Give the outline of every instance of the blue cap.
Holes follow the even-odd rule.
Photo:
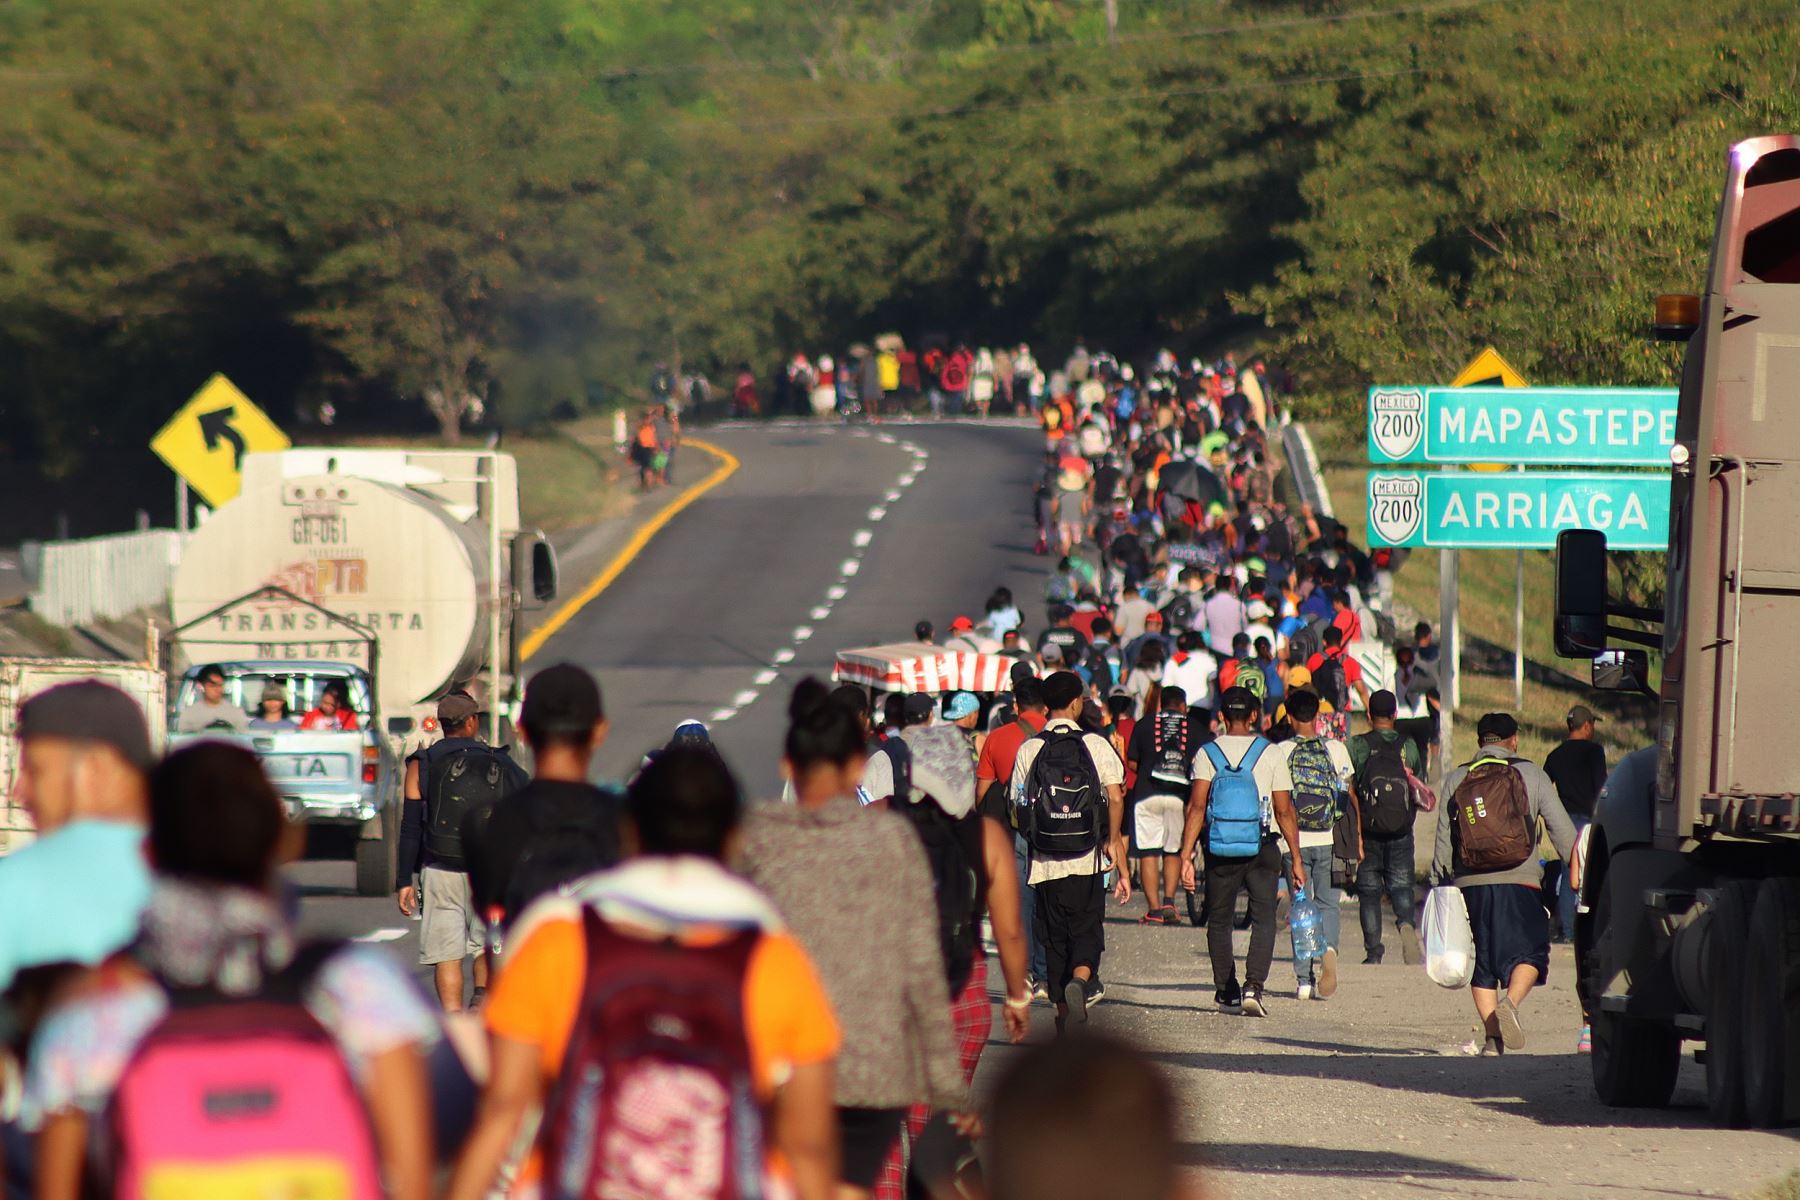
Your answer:
[[[954,721],[979,713],[980,703],[973,694],[966,692],[957,692],[950,699],[945,710],[945,720]]]

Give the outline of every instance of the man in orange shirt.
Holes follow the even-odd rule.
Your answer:
[[[1008,829],[1017,829],[1009,789],[1016,758],[1025,741],[1043,730],[1048,718],[1040,680],[1025,677],[1014,688],[1018,719],[990,732],[984,744],[976,768],[976,790],[982,812],[1001,822]],[[1047,973],[1046,951],[1034,935],[1034,892],[1021,882],[1021,913],[1029,949],[1029,984],[1034,999],[1046,1000],[1050,997],[1044,979]],[[1014,832],[1015,853],[1022,882],[1028,865],[1025,842]]]
[[[838,1179],[834,1075],[840,1029],[811,962],[763,894],[722,866],[742,814],[742,797],[716,755],[678,749],[662,753],[633,783],[626,802],[639,856],[578,886],[574,897],[548,899],[522,914],[483,1016],[492,1039],[492,1064],[479,1115],[451,1179],[450,1200],[483,1200],[489,1193],[529,1111],[545,1107],[544,1129],[511,1195],[533,1198],[544,1175],[590,1156],[584,1183],[623,1182],[686,1188],[696,1195],[721,1194],[731,1186],[720,1178],[741,1145],[736,1112],[712,1126],[697,1127],[692,1098],[712,1085],[684,1061],[626,1061],[624,1071],[643,1073],[635,1092],[629,1077],[586,1095],[580,1083],[604,1061],[616,1081],[621,1071],[616,1045],[609,1060],[603,1031],[620,1026],[616,1008],[644,1008],[608,998],[619,961],[640,968],[647,955],[736,960],[741,981],[740,1002],[719,1007],[741,1019],[741,1041],[728,1029],[727,1044],[746,1050],[748,1083],[758,1105],[767,1175],[784,1178],[797,1200],[829,1200]],[[679,989],[653,986],[638,990],[658,1005]],[[679,1136],[657,1139],[663,1116]],[[644,1105],[672,1107],[643,1120]],[[609,1158],[605,1151],[622,1144],[633,1153]]]

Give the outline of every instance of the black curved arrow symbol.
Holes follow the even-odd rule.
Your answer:
[[[241,472],[242,462],[246,452],[246,444],[241,434],[230,424],[236,412],[233,407],[229,406],[199,414],[198,421],[207,451],[215,449],[221,440],[231,443],[234,456],[234,470]]]

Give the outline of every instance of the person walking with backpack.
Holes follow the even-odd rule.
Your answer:
[[[335,1195],[357,1199],[427,1200],[432,1186],[432,1115],[425,1053],[441,1038],[437,1019],[396,960],[373,946],[301,943],[278,897],[281,865],[298,856],[303,841],[254,754],[234,745],[204,741],[171,754],[150,778],[148,851],[157,873],[134,945],[70,990],[34,1030],[25,1088],[28,1109],[46,1115],[36,1146],[37,1198],[67,1200],[102,1193],[124,1196]],[[111,1178],[91,1179],[96,1161],[106,1163]]]
[[[1418,966],[1423,960],[1416,924],[1414,874],[1415,870],[1414,795],[1408,774],[1423,770],[1415,743],[1396,730],[1397,703],[1393,692],[1382,690],[1370,696],[1368,713],[1372,729],[1351,739],[1348,750],[1355,768],[1355,785],[1360,809],[1363,855],[1356,879],[1366,964],[1380,965],[1384,956],[1381,905],[1384,894],[1392,908],[1405,964]]]
[[[1126,754],[1127,770],[1136,772],[1138,784],[1132,819],[1133,835],[1132,845],[1138,865],[1140,886],[1147,904],[1144,924],[1176,925],[1180,922],[1174,899],[1180,880],[1180,852],[1185,809],[1192,782],[1190,765],[1200,743],[1187,714],[1187,697],[1180,687],[1161,688],[1161,710],[1138,723]]]
[[[584,881],[576,894],[543,899],[519,920],[483,1018],[492,1040],[492,1062],[479,1113],[445,1193],[449,1200],[487,1200],[531,1113],[542,1108],[544,1117],[513,1195],[538,1196],[546,1178],[564,1182],[554,1195],[692,1196],[696,1200],[789,1193],[799,1200],[834,1200],[838,1187],[836,1123],[831,1099],[839,1024],[811,961],[766,896],[724,866],[745,806],[736,784],[717,754],[679,747],[657,756],[630,784],[625,806],[635,858]]]
[[[974,767],[954,726],[940,725],[903,733],[911,748],[912,778],[909,799],[892,807],[913,825],[930,866],[937,903],[939,940],[951,1000],[950,1013],[965,1081],[971,1087],[993,1023],[986,956],[980,934],[983,915],[990,917],[1004,981],[1004,1021],[1009,1041],[1017,1044],[1028,1034],[1031,996],[1026,973],[1027,957],[1010,829],[977,811]],[[940,1116],[934,1138],[926,1132],[933,1113],[928,1105],[916,1104],[909,1110],[902,1140],[890,1152],[874,1191],[878,1200],[905,1200],[910,1162],[914,1179],[924,1184],[925,1148],[957,1139]]]
[[[1575,829],[1548,774],[1518,753],[1518,724],[1509,713],[1489,713],[1477,723],[1479,751],[1472,761],[1453,770],[1445,779],[1445,801],[1438,814],[1431,878],[1452,880],[1464,897],[1476,950],[1471,994],[1484,1034],[1466,1048],[1470,1053],[1497,1054],[1521,1048],[1526,1041],[1519,1010],[1532,990],[1549,979],[1549,923],[1541,896],[1541,876],[1537,853],[1540,823],[1564,862],[1574,853]]]
[[[796,804],[759,806],[745,823],[740,865],[747,878],[764,890],[816,964],[843,1031],[837,1066],[836,1105],[842,1152],[839,1196],[871,1194],[911,1106],[923,1104],[938,1112],[961,1113],[969,1108],[968,1087],[955,1039],[939,908],[930,863],[912,823],[892,809],[911,803],[912,785],[893,795],[889,811],[866,809],[854,797],[865,759],[861,730],[847,708],[831,702],[824,685],[807,678],[793,692],[783,769],[794,782]]]
[[[1194,780],[1186,812],[1181,849],[1183,886],[1192,892],[1198,883],[1193,854],[1204,838],[1208,944],[1217,1004],[1222,1010],[1260,1017],[1268,1015],[1264,987],[1273,957],[1276,928],[1276,899],[1282,864],[1276,838],[1277,829],[1289,849],[1288,876],[1294,888],[1307,886],[1286,762],[1257,731],[1262,706],[1247,689],[1233,687],[1220,698],[1225,734],[1202,746],[1191,764]],[[1238,982],[1232,944],[1235,903],[1240,891],[1248,891],[1251,933],[1242,987]]]
[[[1324,736],[1318,731],[1319,697],[1308,691],[1296,691],[1289,700],[1288,713],[1294,736],[1274,747],[1286,762],[1299,835],[1299,853],[1309,881],[1307,902],[1317,915],[1323,950],[1317,959],[1303,959],[1296,944],[1294,960],[1298,999],[1329,999],[1337,990],[1341,918],[1340,893],[1333,881],[1334,830],[1346,811],[1360,831],[1360,817],[1354,781],[1354,767],[1346,744]]]
[[[1029,960],[1028,987],[1034,1000],[1048,1000],[1047,962],[1043,946],[1035,934],[1034,908],[1035,892],[1025,881],[1029,876],[1029,847],[1017,825],[1018,814],[1011,793],[1013,771],[1021,746],[1042,731],[1048,719],[1040,680],[1029,676],[1014,683],[1014,696],[1017,719],[992,731],[983,745],[976,769],[976,781],[982,811],[1010,831],[1015,853],[1015,875],[1019,882],[1022,925],[1028,948]]]
[[[1074,672],[1056,671],[1042,682],[1049,719],[1043,731],[1020,746],[1011,777],[1011,790],[1018,813],[1018,827],[1029,849],[1028,883],[1034,890],[1034,928],[1046,954],[1046,982],[1056,1006],[1058,1030],[1087,1023],[1087,1008],[1102,996],[1097,975],[1104,946],[1105,895],[1102,876],[1109,866],[1119,872],[1114,895],[1123,904],[1131,895],[1126,848],[1122,834],[1125,768],[1106,738],[1080,728],[1085,686]]]
[[[1304,664],[1310,674],[1313,690],[1328,704],[1333,718],[1327,729],[1343,741],[1349,736],[1348,717],[1352,692],[1359,697],[1365,709],[1369,706],[1371,695],[1363,678],[1361,664],[1347,653],[1343,642],[1342,631],[1333,625],[1321,630],[1322,648],[1307,659]]]
[[[419,964],[434,967],[436,992],[445,1012],[462,1012],[465,993],[464,962],[473,958],[474,1001],[482,1000],[487,982],[484,915],[477,907],[471,889],[462,832],[465,817],[523,788],[529,779],[504,747],[489,746],[480,736],[479,705],[466,692],[452,692],[438,702],[437,715],[444,737],[413,755],[407,765],[402,825],[398,849],[399,908],[406,916],[421,915]]]
[[[466,814],[463,823],[464,850],[474,905],[489,926],[490,946],[500,928],[510,927],[532,902],[580,878],[616,865],[621,857],[622,796],[588,783],[591,762],[609,731],[600,689],[590,672],[567,662],[540,670],[529,680],[520,713],[518,730],[533,756],[536,777],[517,793]]]

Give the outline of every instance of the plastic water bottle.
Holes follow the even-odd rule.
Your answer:
[[[1295,963],[1305,962],[1322,957],[1324,947],[1321,943],[1318,913],[1308,900],[1306,888],[1294,888],[1290,912],[1290,927]]]

